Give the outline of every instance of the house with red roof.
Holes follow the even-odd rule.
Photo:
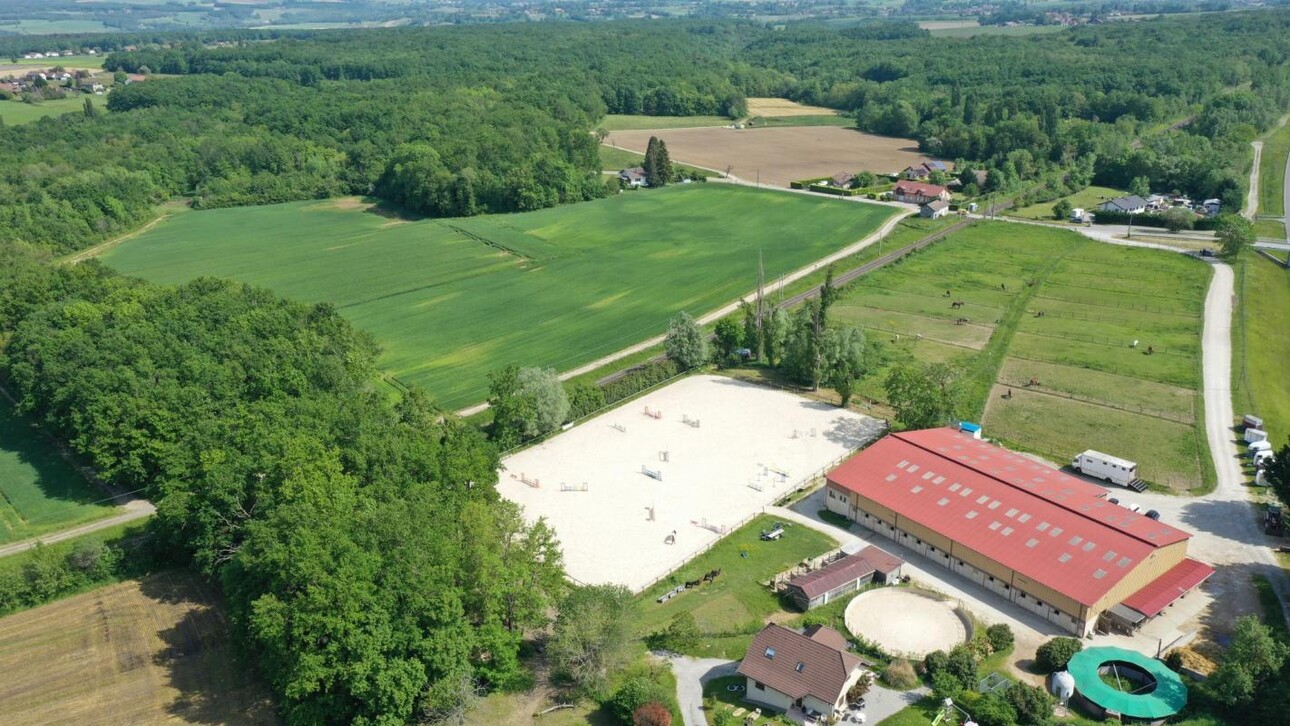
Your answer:
[[[947,188],[939,185],[910,181],[901,181],[896,184],[892,191],[895,201],[917,204],[925,204],[936,200],[949,201],[951,194]]]
[[[827,507],[969,579],[1079,636],[1098,628],[1128,631],[1157,615],[1204,582],[1214,571],[1211,566],[1187,557],[1188,533],[1109,501],[1108,491],[1101,487],[947,427],[888,435],[827,475]]]

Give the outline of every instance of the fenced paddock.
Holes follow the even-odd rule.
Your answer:
[[[498,489],[503,496],[523,506],[529,520],[545,517],[561,539],[567,572],[575,581],[589,584],[618,583],[638,592],[712,545],[724,534],[878,434],[881,421],[795,395],[724,377],[708,375],[688,377],[587,421],[568,431],[504,459]]]

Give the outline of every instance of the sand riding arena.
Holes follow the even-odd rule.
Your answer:
[[[847,628],[855,635],[877,644],[890,654],[910,657],[921,657],[935,650],[947,651],[968,639],[969,627],[955,609],[955,603],[910,589],[889,587],[870,591],[855,597],[847,606],[844,617]]]
[[[792,394],[718,376],[704,375],[685,378],[591,419],[540,444],[505,458],[498,486],[499,494],[523,506],[528,520],[545,517],[558,533],[570,577],[583,584],[618,583],[637,591],[669,573],[770,504],[815,477],[879,433],[880,421]]]

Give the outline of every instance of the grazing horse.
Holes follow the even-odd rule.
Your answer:
[[[964,301],[958,300],[960,301],[953,301],[951,305],[952,309],[959,309],[965,305]]]

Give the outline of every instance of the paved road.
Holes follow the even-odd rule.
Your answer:
[[[1243,215],[1250,219],[1254,219],[1257,214],[1258,208],[1259,175],[1263,145],[1263,141],[1252,141],[1251,145],[1254,152],[1249,184],[1249,189]]]
[[[1290,583],[1280,567],[1259,526],[1254,509],[1249,506],[1249,492],[1239,461],[1239,454],[1235,440],[1231,385],[1231,324],[1235,297],[1233,271],[1227,264],[1215,261],[1213,278],[1205,300],[1204,325],[1202,337],[1204,404],[1207,438],[1217,475],[1217,486],[1214,492],[1203,498],[1209,502],[1231,502],[1239,506],[1209,506],[1210,511],[1227,510],[1233,515],[1230,521],[1198,522],[1192,524],[1205,531],[1232,531],[1233,539],[1249,545],[1248,552],[1256,562],[1269,566],[1264,568],[1279,596],[1284,610],[1290,599]]]
[[[872,245],[889,234],[894,227],[908,215],[898,214],[890,218],[873,233],[823,258],[765,285],[765,293],[768,295],[839,260],[852,255]],[[559,380],[566,380],[600,368],[608,364],[662,343],[665,336],[658,335],[573,369],[560,373]],[[744,301],[753,302],[756,293],[752,293],[706,314],[697,319],[698,324],[704,325],[737,311]],[[489,408],[486,402],[457,411],[457,415],[465,417],[478,413]],[[909,205],[899,205],[903,209],[909,209]]]
[[[152,516],[156,510],[150,502],[140,499],[133,499],[122,505],[123,513],[84,525],[64,530],[37,538],[14,543],[0,547],[0,558],[33,549],[38,542],[48,545],[118,525]]]

